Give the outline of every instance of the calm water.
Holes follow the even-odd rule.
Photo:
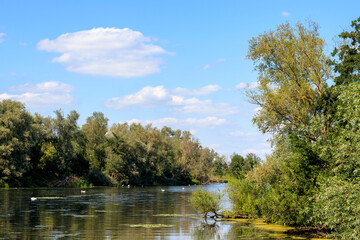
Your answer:
[[[71,189],[54,188],[28,189],[0,189],[0,239],[129,239],[133,240],[140,239],[253,239],[291,239],[290,236],[279,234],[275,231],[257,227],[253,223],[242,222],[221,221],[217,222],[211,221],[206,222],[198,216],[188,202],[191,194],[197,187],[172,186],[174,187],[114,188],[88,188],[83,194],[79,188]],[[204,186],[211,191],[218,189],[224,189],[224,184]],[[230,205],[226,200],[224,205],[227,209]],[[38,198],[32,201],[32,197]]]

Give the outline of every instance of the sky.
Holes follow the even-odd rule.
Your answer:
[[[254,153],[262,157],[272,152],[268,139],[272,136],[262,134],[251,122],[259,106],[248,103],[245,93],[246,89],[256,87],[257,74],[253,69],[253,63],[246,58],[250,39],[287,22],[291,23],[313,21],[318,23],[320,35],[327,43],[327,54],[333,50],[337,35],[342,31],[350,28],[351,21],[359,17],[360,1],[321,1],[284,1],[196,0],[167,1],[131,0],[126,1],[110,0],[69,0],[35,1],[0,0],[0,99],[10,99],[23,102],[29,112],[54,117],[54,110],[60,109],[66,114],[75,109],[80,115],[80,127],[93,112],[102,112],[109,120],[109,125],[126,122],[131,123],[151,124],[158,128],[166,126],[191,132],[204,147],[212,148],[221,155]]]

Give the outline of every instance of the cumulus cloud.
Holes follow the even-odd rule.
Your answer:
[[[242,82],[238,84],[234,87],[237,89],[252,89],[258,87],[258,83],[257,82],[245,83]]]
[[[106,106],[111,108],[120,109],[135,105],[140,105],[144,107],[152,107],[171,104],[172,98],[168,91],[162,86],[153,87],[147,86],[142,89],[138,92],[134,94],[129,95],[122,97],[115,97],[107,100],[105,103]]]
[[[0,94],[0,100],[9,99],[22,102],[31,107],[39,108],[43,107],[64,106],[72,104],[74,101],[74,97],[69,93],[75,89],[72,86],[56,82],[43,82],[45,83],[33,84],[27,84],[20,86],[9,87],[9,92],[20,92],[17,94],[12,94],[4,93]]]
[[[218,90],[220,87],[216,85],[210,85],[196,90],[192,90],[180,88],[173,90],[166,90],[163,86],[151,87],[149,86],[145,87],[135,94],[128,95],[121,97],[115,97],[105,101],[105,105],[110,108],[119,109],[127,108],[132,106],[151,107],[161,107],[167,106],[173,107],[171,111],[177,114],[196,114],[215,115],[217,116],[234,114],[238,112],[238,107],[225,103],[215,103],[211,100],[200,100],[197,98],[185,98],[184,95],[205,95]]]
[[[193,99],[184,100],[182,105],[184,106],[180,108],[173,109],[172,112],[176,114],[197,114],[212,115],[221,116],[226,115],[230,115],[238,113],[238,107],[225,103],[215,103],[211,100],[199,100],[195,98],[191,98]]]
[[[249,132],[245,133],[247,132],[237,131],[233,131],[235,132],[231,132],[230,135],[235,136],[255,136],[259,135],[259,132]]]
[[[69,105],[74,101],[73,97],[69,94],[62,94],[40,93],[27,93],[16,95],[10,95],[6,93],[2,93],[4,94],[0,94],[0,100],[9,99],[22,102],[26,104],[26,106],[33,107],[43,107],[60,106]]]
[[[214,117],[208,117],[199,119],[195,118],[178,119],[169,117],[170,118],[164,118],[153,120],[145,120],[133,119],[126,121],[128,124],[137,123],[144,125],[152,124],[153,126],[161,128],[161,127],[168,126],[177,128],[189,126],[206,127],[211,127],[218,126],[222,125],[226,123],[226,119]]]
[[[51,61],[63,64],[68,71],[84,74],[108,76],[125,78],[145,76],[150,74],[159,73],[160,71],[159,65],[163,63],[163,60],[157,56],[163,54],[170,54],[162,48],[153,44],[154,40],[145,36],[140,32],[126,28],[122,29],[114,28],[95,28],[90,30],[63,34],[53,40],[45,39],[40,41],[37,45],[37,49],[52,52],[58,52],[62,54]]]
[[[250,148],[248,149],[246,149],[241,152],[244,154],[252,153],[260,155],[266,154],[270,154],[271,152],[271,148],[264,149],[260,149]]]
[[[74,90],[74,87],[70,85],[53,81],[48,81],[50,82],[46,82],[35,84],[27,84],[20,86],[14,86],[9,88],[10,93],[11,92],[70,92]]]
[[[0,33],[0,43],[6,40],[5,39],[6,34],[4,33]]]
[[[196,90],[188,89],[179,87],[173,90],[172,92],[175,94],[184,96],[187,95],[199,95],[197,96],[203,95],[207,95],[217,91],[221,89],[222,88],[218,85],[210,85],[206,86]]]

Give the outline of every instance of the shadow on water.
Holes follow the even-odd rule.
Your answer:
[[[270,229],[258,228],[252,223],[245,221],[223,221],[205,220],[196,214],[188,201],[192,193],[198,187],[192,186],[171,186],[173,187],[117,188],[102,187],[83,190],[79,188],[66,189],[62,188],[22,189],[0,189],[0,239],[130,239],[134,240],[139,239],[280,239],[292,239],[288,236]],[[224,189],[224,184],[204,186],[211,191],[218,189]],[[224,205],[228,208],[230,203],[225,201]]]

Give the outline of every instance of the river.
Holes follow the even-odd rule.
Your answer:
[[[77,188],[47,188],[25,189],[0,189],[0,239],[129,239],[133,240],[142,239],[202,239],[206,240],[213,239],[293,239],[293,237],[282,233],[285,229],[278,226],[265,225],[260,222],[250,222],[246,220],[232,221],[216,221],[210,220],[206,221],[197,214],[188,202],[192,192],[199,186],[172,186],[170,187],[125,187],[121,188],[99,187],[83,189]],[[203,186],[209,191],[222,190],[226,188],[224,184]],[[224,208],[230,208],[230,203],[225,199],[223,204]]]

